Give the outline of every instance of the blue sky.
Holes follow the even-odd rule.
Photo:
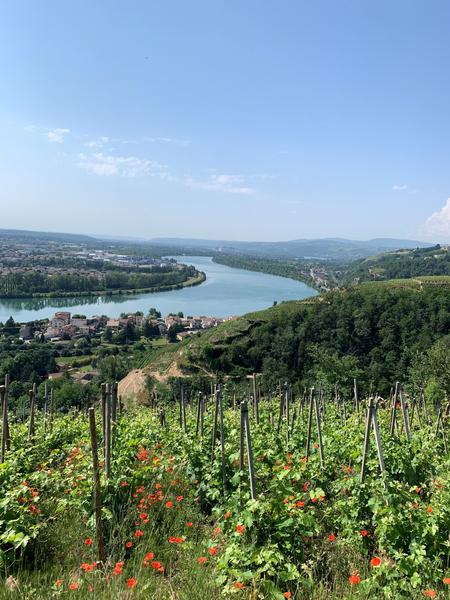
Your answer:
[[[450,3],[445,0],[310,1],[286,0],[123,1],[5,0],[0,7],[0,227],[152,237],[163,236],[274,240],[335,236],[359,239],[384,236],[450,241],[450,53]]]

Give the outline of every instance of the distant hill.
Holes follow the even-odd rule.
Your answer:
[[[70,243],[79,243],[90,244],[95,243],[96,239],[90,236],[79,234],[34,231],[10,229],[0,229],[0,239],[19,241],[29,241],[30,239],[46,241],[56,241]]]
[[[352,260],[369,256],[379,253],[403,248],[410,249],[431,247],[432,244],[419,241],[399,239],[380,238],[364,241],[335,238],[311,239],[301,239],[282,242],[253,242],[173,238],[155,238],[148,243],[163,246],[177,247],[185,253],[192,252],[199,248],[203,253],[207,250],[229,254],[238,253],[271,258],[315,258],[345,260]]]

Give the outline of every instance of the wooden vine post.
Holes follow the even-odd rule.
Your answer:
[[[103,532],[101,496],[100,483],[100,476],[98,460],[98,450],[95,415],[95,411],[92,406],[89,410],[89,417],[91,444],[92,453],[93,469],[94,499],[94,509],[96,528],[96,534],[98,557],[99,562],[104,566],[106,559]]]
[[[248,403],[245,399],[241,405],[241,466],[243,467],[243,429],[245,432],[245,438],[247,453],[251,499],[256,499],[256,489],[254,468],[252,447],[251,443],[250,424],[248,410]]]
[[[35,432],[35,415],[36,393],[36,384],[34,383],[32,388],[29,392],[30,402],[30,416],[29,421],[28,438],[29,442],[33,437]]]
[[[5,386],[1,385],[0,388],[0,401],[2,409],[2,429],[1,448],[1,452],[0,463],[3,463],[5,461],[6,451],[7,429],[7,408],[6,399],[7,401],[5,390]]]

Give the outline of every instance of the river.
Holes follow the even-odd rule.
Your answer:
[[[117,296],[23,299],[0,299],[0,322],[4,322],[11,316],[18,322],[24,322],[51,317],[56,310],[64,310],[88,316],[105,314],[111,317],[116,317],[123,313],[142,311],[145,315],[151,307],[155,307],[164,315],[181,311],[186,315],[198,316],[203,315],[222,317],[237,315],[269,307],[276,301],[301,299],[316,295],[316,291],[305,284],[291,279],[234,268],[212,262],[210,257],[185,256],[176,258],[181,262],[194,265],[197,269],[205,272],[207,278],[205,282],[197,286],[173,291]]]

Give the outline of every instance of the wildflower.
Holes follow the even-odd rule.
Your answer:
[[[91,564],[87,563],[82,563],[81,565],[81,569],[86,572],[92,572],[94,567]]]
[[[311,502],[313,503],[317,503],[317,498],[311,498]]]
[[[292,593],[290,591],[286,591],[287,592],[284,592],[283,596],[285,597],[283,598],[290,599],[292,597]]]
[[[349,583],[352,585],[357,585],[359,584],[361,580],[359,574],[360,573],[354,572],[349,578]]]
[[[177,501],[180,502],[182,501],[184,497],[180,495],[178,496],[177,497]]]
[[[155,561],[151,563],[152,568],[156,569],[154,570],[159,570],[162,566],[160,562],[156,561]]]
[[[142,512],[139,516],[142,521],[145,521],[147,519],[148,515],[148,513]]]
[[[208,551],[211,556],[216,556],[218,552],[218,548],[217,546],[213,546],[209,548]]]
[[[122,486],[120,487],[127,487],[129,485],[126,481],[122,481],[120,485]]]
[[[136,585],[137,581],[135,578],[131,578],[127,580],[127,587],[131,589]]]
[[[307,482],[306,481],[303,485],[303,491],[306,492],[308,491],[309,487],[309,483]]]
[[[213,538],[217,537],[221,530],[220,527],[215,527],[213,530],[212,534],[212,538]]]
[[[245,588],[245,585],[241,582],[235,582],[233,585],[234,588],[239,589],[241,590]]]
[[[373,557],[370,562],[371,566],[374,567],[379,567],[381,564],[381,558],[377,557]]]
[[[335,536],[332,532],[330,535],[329,533],[328,540],[331,542],[335,541]]]
[[[446,578],[442,578],[444,579],[442,580],[444,584],[449,585],[450,585],[450,577],[444,577]]]
[[[231,515],[231,512],[229,511],[227,511],[224,516],[225,519],[229,519]]]
[[[140,530],[136,530],[135,535],[135,537],[139,537],[138,538],[143,536],[145,534]]]
[[[131,541],[127,541],[125,544],[125,547],[128,549],[132,548],[133,544]]]
[[[193,523],[191,522],[187,522],[186,525],[188,527],[192,527],[193,525]]]
[[[207,563],[208,560],[207,557],[203,556],[200,556],[197,560],[199,564],[203,564]]]
[[[181,543],[185,540],[181,537],[176,537],[171,536],[168,540],[171,543]]]
[[[64,579],[58,579],[55,581],[55,585],[58,587],[59,587],[64,583]]]
[[[426,510],[427,510],[428,513],[432,513],[433,512],[433,508],[430,506],[428,506]]]
[[[76,582],[71,582],[69,585],[69,589],[74,591],[79,589],[79,584]]]
[[[362,530],[361,529],[360,534],[362,537],[366,537],[368,534],[367,530]]]
[[[236,532],[240,535],[242,535],[245,531],[245,526],[241,524],[238,524],[236,527]]]
[[[305,502],[300,500],[296,502],[297,509],[298,508],[303,508],[305,504]]]
[[[146,554],[143,560],[150,561],[154,558],[154,553],[152,552],[149,552],[147,553]]]
[[[170,509],[173,505],[174,504],[170,501],[167,501],[165,504],[166,508]]]
[[[427,597],[432,598],[436,598],[437,594],[435,590],[431,589],[427,589],[422,591],[422,594]]]
[[[93,585],[91,584],[89,584],[89,588],[88,588],[91,593],[94,591]]]
[[[122,562],[117,562],[113,570],[114,575],[118,576],[119,575],[121,574],[123,569],[124,563]]]
[[[92,544],[92,539],[89,537],[85,539],[85,542],[84,542],[86,546],[91,546]]]

